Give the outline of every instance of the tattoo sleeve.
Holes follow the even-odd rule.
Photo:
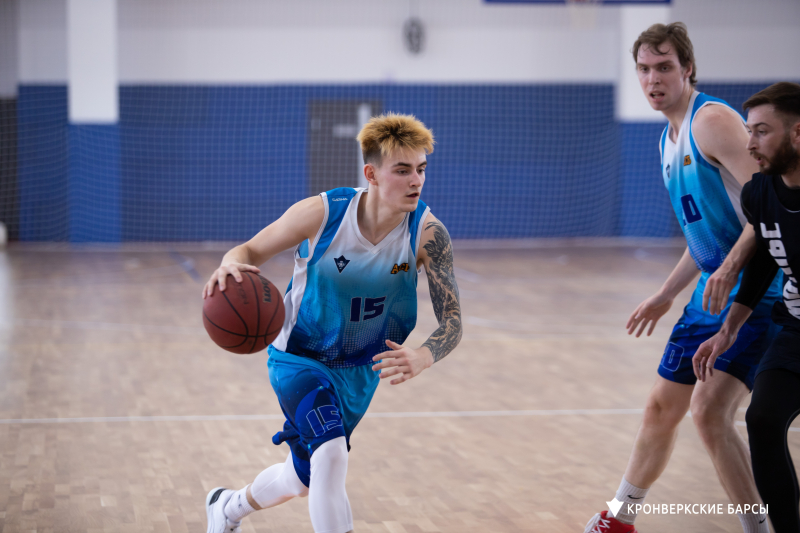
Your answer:
[[[428,339],[423,345],[429,348],[433,356],[434,362],[438,362],[450,353],[460,341],[462,336],[461,310],[458,289],[454,274],[452,244],[449,234],[444,226],[439,221],[433,221],[428,224],[425,229],[433,229],[433,238],[423,245],[430,261],[426,267],[430,295],[435,315],[439,323],[439,327]]]

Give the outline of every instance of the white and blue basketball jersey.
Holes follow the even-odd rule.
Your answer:
[[[275,349],[316,360],[331,368],[344,368],[371,364],[373,356],[388,350],[386,339],[402,344],[416,325],[417,309],[417,276],[416,261],[421,231],[420,227],[430,210],[421,200],[415,211],[406,214],[405,219],[375,246],[362,236],[357,223],[357,208],[364,189],[339,188],[321,194],[325,208],[323,223],[313,241],[306,240],[296,248],[294,273],[284,298],[286,317],[282,330],[273,344]]]
[[[690,253],[698,267],[703,272],[712,273],[720,266],[741,234],[746,221],[741,209],[740,196],[742,187],[726,168],[714,162],[703,153],[693,137],[692,128],[693,120],[699,110],[708,105],[721,105],[731,108],[725,101],[695,91],[675,142],[670,139],[670,125],[665,128],[660,142],[663,179],[668,190],[673,207],[686,237]]]

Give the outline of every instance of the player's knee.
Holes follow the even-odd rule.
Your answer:
[[[643,424],[652,427],[657,427],[667,429],[671,429],[677,426],[685,415],[685,408],[672,402],[667,399],[652,393],[647,402],[645,409]]]
[[[713,401],[703,398],[699,398],[691,404],[692,419],[701,437],[706,441],[715,439],[715,438],[724,434],[729,430],[733,428],[734,421],[728,414],[729,409],[725,406]]]
[[[746,419],[748,435],[762,435],[775,432],[782,433],[785,429],[786,421],[779,416],[773,409],[769,409],[755,403],[751,403],[746,412]]]
[[[308,495],[308,487],[301,481],[292,464],[288,465],[284,465],[284,470],[281,477],[284,485],[288,493],[296,497],[304,497]]]
[[[313,478],[315,474],[329,476],[342,477],[346,474],[348,459],[348,454],[346,440],[343,436],[322,444],[312,455],[311,460],[311,473]]]

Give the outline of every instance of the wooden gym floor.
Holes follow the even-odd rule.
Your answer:
[[[685,293],[648,339],[627,337],[623,324],[636,305],[658,288],[680,256],[681,247],[615,246],[569,246],[520,249],[477,249],[457,243],[456,259],[465,323],[464,339],[456,351],[422,375],[400,386],[380,385],[369,413],[353,435],[347,486],[358,532],[582,532],[585,522],[612,497],[619,483],[666,340],[689,295]],[[262,469],[285,458],[288,448],[272,446],[271,437],[281,426],[280,410],[268,380],[265,353],[235,357],[215,347],[204,333],[200,316],[202,283],[219,262],[222,251],[171,251],[166,247],[102,249],[14,245],[0,255],[0,528],[4,532],[205,532],[204,496],[213,486],[243,487]],[[648,497],[648,503],[728,503],[692,423],[685,419],[671,463]],[[735,514],[716,516],[641,515],[636,526],[645,533],[741,531]],[[312,532],[305,498],[247,517],[244,532]],[[423,275],[419,283],[420,309],[418,325],[407,342],[417,347],[436,327]],[[283,290],[291,273],[291,255],[283,254],[266,265],[263,272]],[[800,458],[800,432],[788,436],[795,458]]]

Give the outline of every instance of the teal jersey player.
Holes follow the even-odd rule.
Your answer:
[[[689,302],[672,331],[659,363],[655,383],[647,399],[645,411],[626,469],[615,496],[605,500],[620,503],[595,515],[586,526],[585,533],[635,533],[634,521],[650,490],[668,464],[680,424],[691,408],[692,419],[731,502],[742,507],[759,499],[748,460],[748,446],[735,426],[737,409],[752,387],[758,363],[776,331],[769,318],[769,298],[744,328],[738,342],[716,360],[714,377],[698,384],[691,361],[700,344],[712,337],[721,326],[734,298],[726,295],[722,303],[713,296],[711,308],[705,310],[706,288],[715,284],[709,281],[728,256],[736,253],[734,245],[743,230],[744,219],[738,200],[740,191],[758,169],[747,150],[748,134],[741,116],[726,103],[695,90],[697,68],[692,44],[685,24],[676,22],[669,24],[654,24],[640,34],[634,44],[632,52],[640,87],[651,108],[663,114],[669,123],[660,140],[663,180],[688,247],[660,289],[636,307],[626,323],[629,335],[651,334],[660,318],[670,310],[676,297],[699,277]],[[764,533],[765,516],[739,515],[745,533]]]
[[[430,210],[422,201],[376,246],[364,238],[358,226],[358,207],[367,191],[363,189],[341,188],[322,193],[325,216],[315,239],[303,241],[296,249],[294,275],[285,296],[286,318],[281,332],[269,348],[270,380],[287,418],[284,429],[273,438],[275,445],[285,441],[290,445],[296,471],[306,485],[310,485],[310,455],[321,445],[337,436],[344,436],[346,441],[366,411],[379,382],[378,374],[372,370],[373,357],[390,349],[385,341],[402,344],[415,326],[417,311],[417,258],[419,251],[421,222],[429,216]],[[332,396],[320,391],[329,388]],[[331,384],[320,389],[321,383]]]
[[[338,188],[301,201],[248,242],[229,251],[204,288],[203,297],[226,288],[227,275],[240,281],[242,271],[259,272],[257,266],[281,251],[294,248],[294,272],[284,298],[286,313],[282,330],[268,350],[269,379],[286,419],[283,428],[271,439],[274,444],[288,443],[291,451],[284,463],[276,464],[258,474],[253,483],[237,491],[219,487],[211,490],[205,499],[209,533],[239,532],[240,520],[252,512],[274,506],[299,496],[309,496],[309,512],[315,532],[346,533],[353,530],[353,519],[345,487],[350,435],[365,413],[381,379],[388,378],[396,385],[412,378],[454,350],[462,335],[460,302],[453,267],[452,243],[446,229],[421,200],[428,154],[433,150],[433,134],[413,116],[389,114],[371,118],[358,135],[365,163],[363,170],[368,189]],[[416,325],[418,270],[425,267],[433,306],[440,327],[417,349],[402,345]]]
[[[718,316],[703,310],[703,296],[708,279],[721,265],[737,241],[746,223],[739,199],[743,186],[727,168],[704,152],[695,136],[693,126],[695,118],[705,109],[726,113],[730,116],[740,117],[725,101],[693,90],[689,99],[687,111],[677,132],[669,125],[665,128],[660,141],[662,174],[674,210],[687,241],[687,250],[700,273],[700,279],[666,347],[658,372],[665,379],[690,385],[696,382],[692,359],[698,346],[719,330],[738,291],[738,280],[729,296],[727,304]],[[748,389],[752,389],[758,364],[776,330],[771,321],[771,309],[781,294],[780,279],[776,278],[741,333],[741,342],[715,361],[716,368],[741,380]]]

